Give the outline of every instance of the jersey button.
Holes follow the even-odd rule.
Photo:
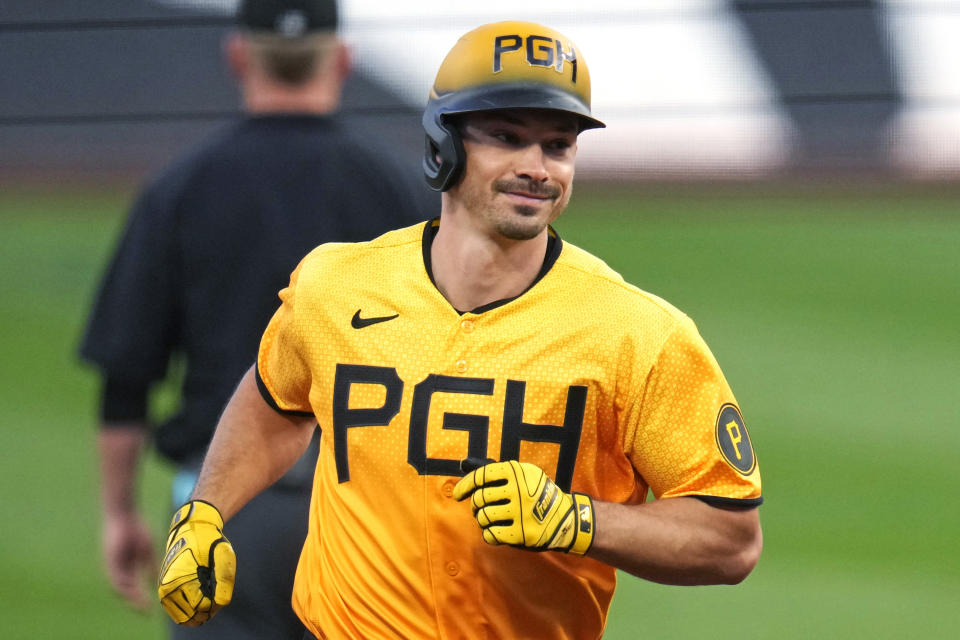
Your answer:
[[[443,495],[449,498],[453,496],[454,488],[454,481],[448,481],[443,484],[441,491]]]
[[[474,320],[466,319],[461,322],[461,327],[464,333],[471,333],[474,329]]]
[[[465,373],[468,368],[467,362],[464,360],[458,360],[455,366],[458,373]]]
[[[445,567],[446,571],[449,576],[454,577],[458,575],[460,571],[458,564],[454,562],[448,562]]]

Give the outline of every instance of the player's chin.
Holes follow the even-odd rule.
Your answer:
[[[524,218],[534,218],[543,213],[546,207],[534,205],[518,204],[513,207],[515,213]]]
[[[538,215],[525,215],[521,214],[504,221],[499,226],[499,231],[503,236],[512,240],[530,240],[541,234],[547,225],[546,218]]]

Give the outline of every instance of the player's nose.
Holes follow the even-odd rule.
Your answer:
[[[517,164],[515,172],[518,178],[524,178],[538,182],[544,182],[548,180],[549,176],[544,159],[544,152],[539,144],[531,144],[524,147],[519,151]]]

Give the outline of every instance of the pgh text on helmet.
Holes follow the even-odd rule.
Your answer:
[[[430,93],[422,121],[427,136],[423,164],[426,180],[433,190],[445,191],[457,183],[465,163],[465,156],[459,132],[449,120],[450,115],[490,110],[532,108],[563,111],[577,115],[581,130],[606,126],[590,114],[590,75],[583,57],[569,39],[552,29],[536,23],[509,21],[481,26],[461,37],[442,62]]]

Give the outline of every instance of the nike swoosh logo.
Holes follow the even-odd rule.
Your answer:
[[[351,326],[355,329],[360,329],[374,324],[391,320],[399,317],[399,313],[389,316],[372,317],[366,318],[360,318],[361,311],[359,308],[351,319]]]

